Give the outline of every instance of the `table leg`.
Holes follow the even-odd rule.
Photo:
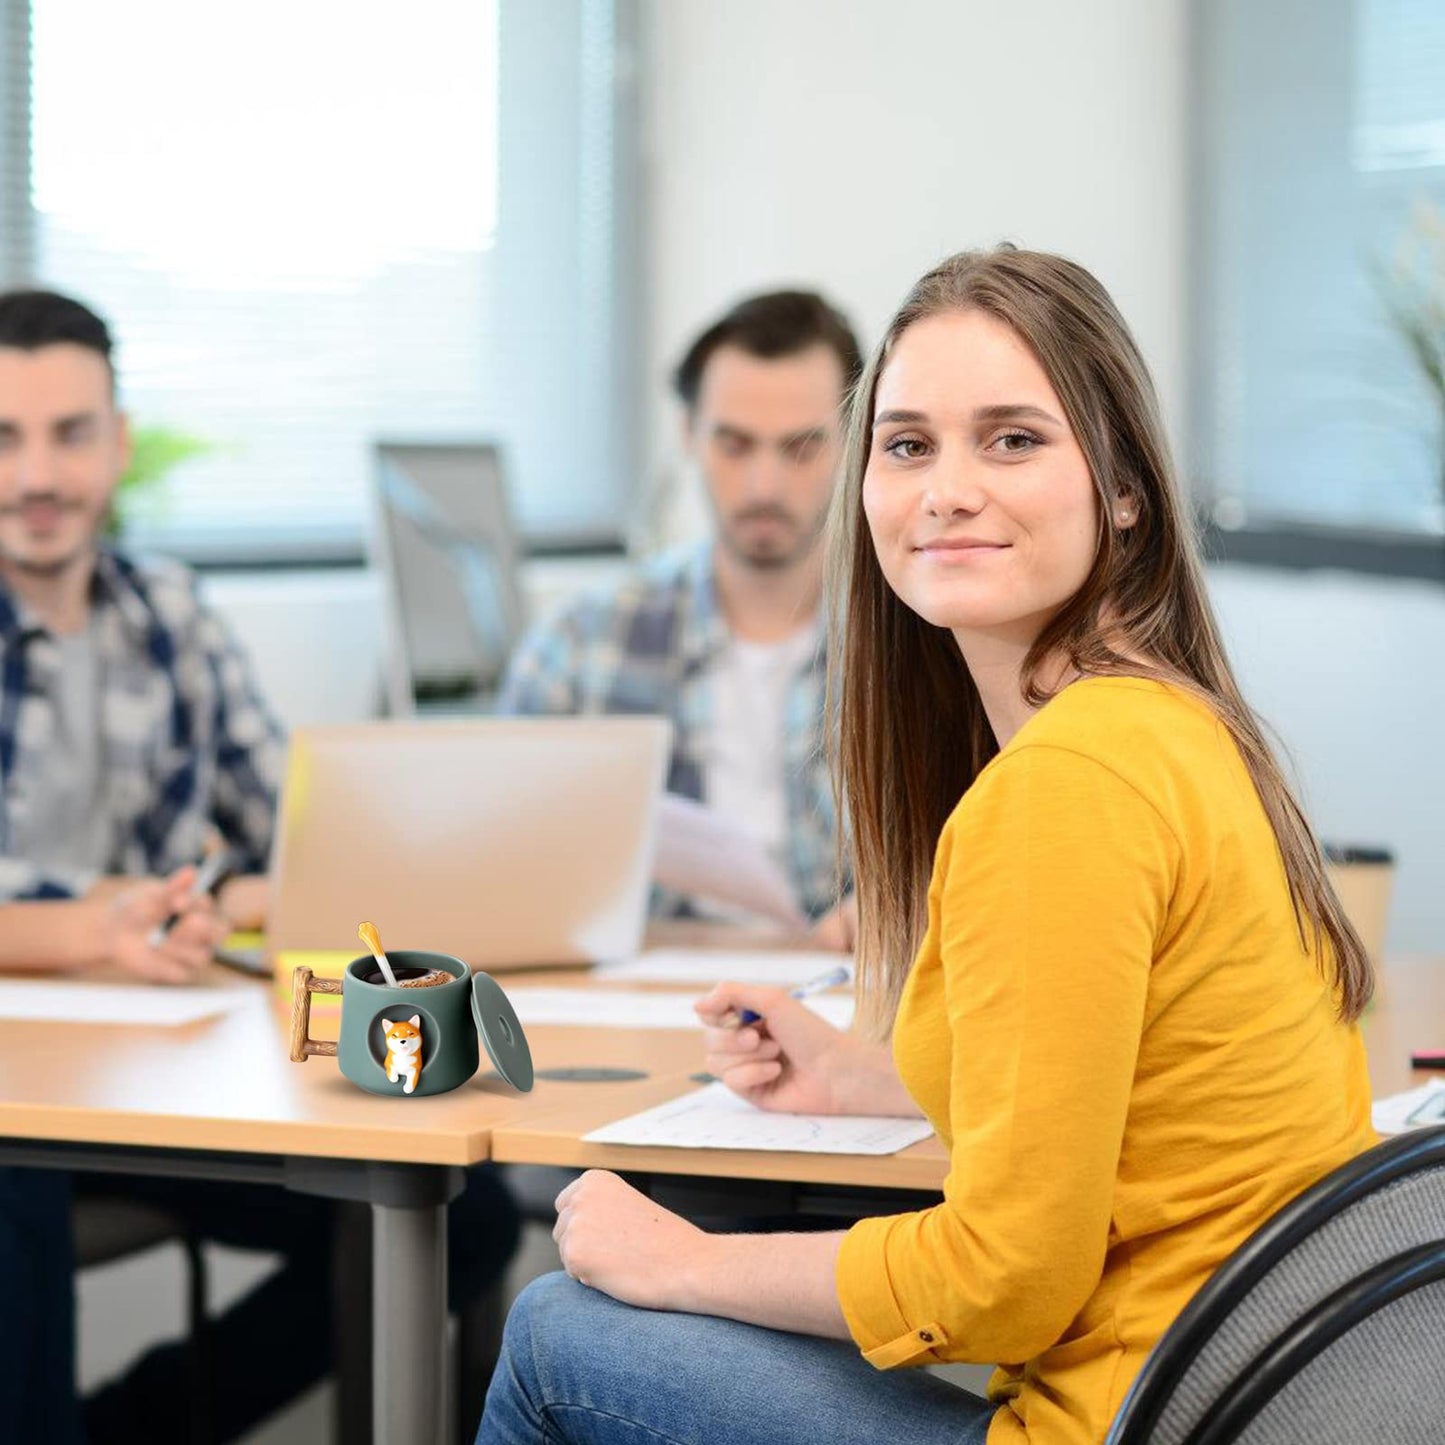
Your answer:
[[[446,1205],[409,1206],[373,1203],[374,1445],[445,1445]]]
[[[358,1267],[358,1261],[370,1261],[373,1235],[371,1204],[348,1200],[339,1203],[332,1245],[332,1289],[336,1388],[333,1415],[333,1440],[341,1445],[373,1445],[373,1282],[371,1269]]]

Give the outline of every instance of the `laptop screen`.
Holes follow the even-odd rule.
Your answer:
[[[645,925],[652,869],[657,807],[665,776],[672,725],[660,717],[400,720],[295,730],[292,735],[271,868],[273,903],[269,942],[272,949],[356,949],[356,925],[372,918],[390,946],[448,952],[481,969],[612,961],[635,954]]]

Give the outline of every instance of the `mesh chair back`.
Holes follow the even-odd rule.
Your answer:
[[[1392,1139],[1339,1168],[1282,1210],[1226,1261],[1163,1337],[1138,1378],[1108,1436],[1107,1445],[1192,1445],[1194,1435],[1270,1347],[1328,1298],[1395,1257],[1445,1240],[1445,1130],[1444,1126]],[[1368,1380],[1370,1352],[1394,1323],[1412,1323],[1433,1308],[1437,1366],[1445,1375],[1445,1316],[1440,1315],[1437,1287],[1432,1284],[1391,1304],[1324,1351],[1267,1408],[1275,1427],[1289,1404],[1309,1401],[1304,1417],[1313,1422],[1307,1433],[1261,1433],[1264,1418],[1239,1437],[1258,1445],[1296,1439],[1318,1445],[1374,1438],[1411,1438],[1377,1433],[1381,1415],[1365,1413],[1373,1428],[1358,1434],[1335,1407],[1343,1399],[1406,1393],[1409,1383],[1388,1369],[1373,1383]],[[1332,1383],[1324,1371],[1329,1362],[1346,1372]]]
[[[1438,1439],[1445,1425],[1445,1354],[1440,1337],[1445,1314],[1445,1243],[1400,1255],[1326,1301],[1271,1349],[1193,1436],[1194,1445],[1324,1445],[1337,1441]]]

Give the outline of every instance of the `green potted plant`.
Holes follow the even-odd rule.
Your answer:
[[[167,480],[175,468],[184,462],[216,450],[213,443],[182,430],[158,425],[135,426],[131,433],[132,454],[129,464],[119,480],[110,511],[106,534],[112,537],[120,536],[128,523],[144,515],[154,515],[161,505]]]

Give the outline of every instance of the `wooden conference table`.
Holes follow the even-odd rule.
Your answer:
[[[463,1167],[488,1159],[611,1169],[659,1178],[685,1208],[689,1179],[710,1199],[730,1188],[723,1207],[730,1213],[764,1213],[797,1205],[827,1211],[841,1198],[851,1207],[874,1196],[897,1208],[942,1184],[946,1156],[932,1138],[887,1158],[696,1150],[633,1149],[583,1143],[589,1129],[683,1093],[700,1064],[699,1035],[689,1030],[540,1027],[527,1031],[540,1077],[533,1093],[523,1097],[484,1073],[451,1094],[398,1103],[364,1093],[342,1078],[331,1058],[292,1064],[287,1057],[288,1020],[269,986],[225,975],[216,985],[236,992],[236,1008],[213,1019],[168,1029],[79,1024],[10,1029],[0,1060],[0,1163],[261,1182],[370,1205],[374,1222],[374,1437],[378,1445],[426,1445],[443,1440],[445,1206],[461,1189]],[[1411,1047],[1445,1047],[1445,958],[1393,962],[1364,1028],[1377,1096],[1423,1080],[1408,1068]],[[578,1083],[545,1075],[578,1068],[637,1071],[643,1078]],[[564,982],[566,974],[508,975],[507,983]],[[313,1015],[313,1035],[323,1037],[336,1020]]]
[[[0,1164],[264,1183],[370,1206],[373,1222],[373,1437],[377,1445],[431,1445],[444,1439],[445,1205],[462,1190],[464,1168],[489,1159],[494,1129],[535,1109],[551,1114],[580,1088],[611,1118],[688,1089],[687,1076],[701,1065],[696,1031],[551,1028],[528,1030],[540,1078],[526,1097],[484,1072],[450,1094],[398,1102],[361,1091],[342,1077],[333,1058],[316,1057],[299,1066],[288,1058],[289,1014],[267,981],[244,979],[217,969],[212,981],[234,1004],[216,1017],[173,1027],[47,1022],[9,1030],[0,1058]],[[581,1064],[593,1070],[645,1072],[642,1081],[573,1083],[546,1078],[547,1071]],[[340,1017],[315,1008],[311,1036],[335,1038]],[[558,984],[570,975],[549,969],[538,980]]]

